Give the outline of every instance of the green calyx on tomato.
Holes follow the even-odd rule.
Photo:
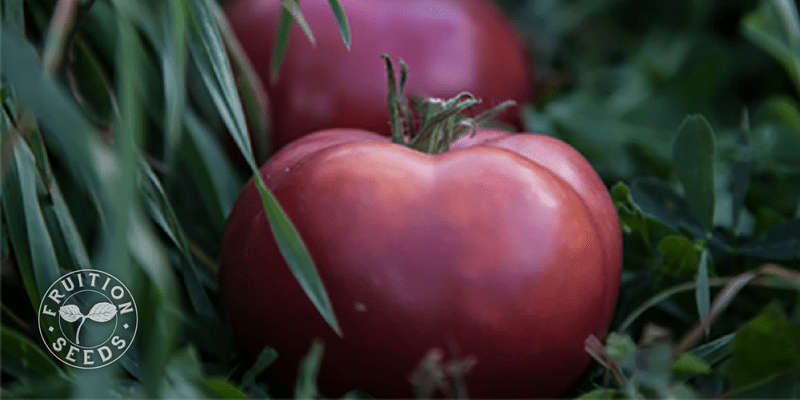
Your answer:
[[[462,112],[482,102],[469,92],[463,92],[450,99],[446,100],[432,98],[422,99],[418,102],[421,116],[420,128],[415,129],[413,114],[408,101],[403,95],[408,69],[402,59],[397,60],[401,67],[399,84],[396,79],[394,68],[390,58],[386,53],[381,56],[385,60],[388,78],[388,102],[392,143],[404,145],[410,148],[429,154],[439,154],[449,151],[452,144],[468,133],[474,134],[479,126],[489,122],[504,110],[517,104],[512,100],[507,100],[473,118],[462,118]]]

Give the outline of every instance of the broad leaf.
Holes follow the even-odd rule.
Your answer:
[[[59,308],[59,313],[60,317],[68,322],[74,322],[84,317],[80,310],[78,306],[73,304],[68,304],[70,305],[65,305]]]
[[[800,218],[796,218],[785,222],[771,229],[759,236],[754,240],[746,244],[739,248],[739,253],[749,256],[767,260],[788,261],[796,260],[800,259]]]
[[[733,342],[733,352],[727,375],[733,385],[738,388],[748,387],[784,374],[800,372],[800,324],[789,322],[777,303],[772,303],[763,311],[738,332]],[[790,392],[781,395],[781,397],[790,397]]]
[[[114,304],[106,302],[101,302],[94,305],[89,312],[85,317],[90,319],[96,322],[105,322],[109,321],[114,318],[117,313],[117,308]]]
[[[630,188],[631,198],[640,209],[644,215],[674,230],[681,228],[687,229],[697,238],[704,239],[706,235],[700,222],[691,210],[691,206],[671,188],[662,181],[653,179],[639,179],[632,182]]]
[[[704,229],[709,233],[713,227],[714,205],[714,170],[713,166],[715,146],[714,134],[709,124],[703,116],[695,115],[686,118],[680,127],[673,148],[673,168],[683,185],[686,199],[694,213],[699,219]]]

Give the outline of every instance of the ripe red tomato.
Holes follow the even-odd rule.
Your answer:
[[[605,186],[585,159],[567,144],[547,136],[479,130],[477,136],[456,141],[451,151],[431,156],[391,142],[384,136],[360,130],[338,129],[313,133],[286,146],[260,169],[261,175],[298,229],[316,264],[343,332],[341,339],[325,323],[290,272],[277,249],[253,181],[245,187],[229,217],[221,249],[220,292],[237,341],[253,355],[269,344],[281,354],[272,374],[284,374],[284,382],[293,382],[293,372],[315,337],[323,338],[326,346],[319,378],[323,394],[340,397],[347,390],[360,389],[379,397],[412,397],[410,375],[429,350],[440,349],[448,360],[471,357],[477,362],[464,378],[470,397],[551,397],[565,394],[591,361],[584,349],[584,340],[591,334],[604,338],[614,309],[620,279],[622,241],[618,218]]]
[[[232,27],[263,81],[273,103],[274,128],[273,145],[278,148],[303,135],[325,128],[360,128],[389,135],[385,66],[380,55],[387,53],[393,58],[403,58],[412,72],[407,83],[408,93],[416,93],[430,97],[448,98],[467,90],[485,102],[476,111],[483,111],[509,98],[523,104],[530,96],[529,62],[517,35],[497,7],[487,0],[339,0],[349,20],[352,37],[351,49],[347,51],[327,0],[302,0],[300,7],[316,39],[316,47],[312,45],[295,23],[278,80],[270,84],[270,63],[280,9],[279,0],[235,0],[225,6]],[[516,110],[507,110],[496,119],[519,126]]]

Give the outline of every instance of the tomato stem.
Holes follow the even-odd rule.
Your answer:
[[[473,118],[463,117],[462,112],[482,102],[469,92],[462,92],[450,99],[427,98],[415,103],[421,118],[419,129],[415,129],[413,114],[404,93],[408,73],[408,69],[402,59],[398,59],[400,66],[400,76],[399,85],[395,73],[395,69],[387,53],[382,56],[386,63],[388,78],[388,103],[392,138],[392,142],[403,145],[428,154],[438,154],[449,151],[452,144],[468,133],[474,134],[478,127],[490,121],[504,110],[516,104],[513,100],[506,101],[488,110]]]

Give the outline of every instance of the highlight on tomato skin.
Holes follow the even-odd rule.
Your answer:
[[[410,397],[415,394],[411,379],[427,355],[442,354],[441,364],[470,366],[462,378],[469,397],[556,397],[565,394],[590,363],[583,342],[590,335],[605,337],[614,308],[620,280],[622,240],[617,215],[605,186],[582,155],[564,143],[546,136],[482,130],[453,144],[451,151],[432,156],[392,143],[384,135],[355,129],[333,129],[313,133],[286,146],[260,169],[265,182],[283,206],[310,250],[344,335],[338,337],[326,324],[293,277],[278,251],[252,181],[245,187],[229,217],[221,248],[219,293],[239,345],[253,356],[266,346],[274,347],[281,355],[269,374],[276,388],[294,381],[297,365],[315,338],[324,339],[325,349],[319,376],[320,391],[328,396],[338,396],[357,388],[377,397]]]
[[[280,8],[279,0],[234,0],[226,3],[226,13],[233,29],[265,85],[272,103],[274,120],[273,146],[276,150],[302,135],[323,129],[343,127],[364,129],[388,135],[385,76],[381,54],[387,53],[406,62],[414,73],[408,77],[407,93],[429,97],[448,98],[467,90],[485,101],[474,111],[479,112],[508,99],[523,103],[532,98],[532,68],[520,37],[496,5],[487,0],[340,0],[351,29],[352,42],[349,51],[343,41],[327,0],[303,0],[299,4],[317,43],[312,45],[298,25],[293,25],[290,41],[277,80],[271,82],[270,67]],[[519,129],[521,125],[516,108],[502,113],[497,120]]]

